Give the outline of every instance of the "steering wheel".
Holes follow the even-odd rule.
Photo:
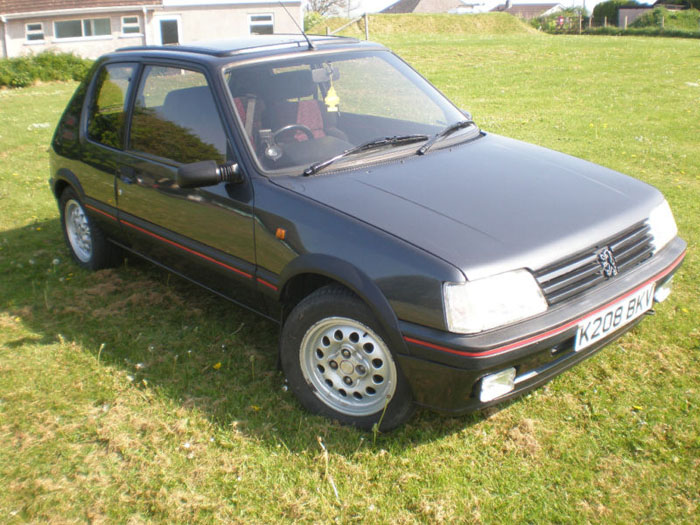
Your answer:
[[[278,135],[279,135],[292,130],[304,132],[303,133],[307,136],[309,140],[314,140],[315,138],[312,130],[306,126],[301,124],[290,124],[280,128],[276,130],[272,133],[272,137],[276,142]]]

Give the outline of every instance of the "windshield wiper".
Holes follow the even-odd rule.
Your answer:
[[[379,138],[369,141],[344,151],[341,153],[324,161],[313,164],[303,171],[303,175],[308,176],[313,175],[330,165],[341,159],[354,154],[386,146],[394,146],[427,140],[429,137],[423,134],[413,134],[407,135]]]
[[[471,125],[476,125],[473,120],[469,119],[470,120],[462,120],[448,126],[432,137],[422,146],[417,150],[417,155],[423,155],[437,142],[443,138],[446,137],[460,129],[467,127]]]

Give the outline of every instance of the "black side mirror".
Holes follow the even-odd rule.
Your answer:
[[[192,188],[215,185],[221,182],[228,182],[236,184],[243,182],[244,178],[237,164],[221,165],[217,165],[214,160],[191,163],[178,167],[176,181],[179,187],[184,188]]]

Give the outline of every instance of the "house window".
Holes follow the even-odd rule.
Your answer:
[[[44,41],[44,34],[43,23],[29,23],[25,25],[25,33],[27,41]]]
[[[71,20],[54,22],[54,33],[56,39],[76,38],[111,35],[111,23],[109,18],[97,18],[95,19]]]
[[[249,33],[252,35],[256,35],[273,34],[273,28],[274,22],[272,14],[256,14],[252,15],[248,15],[249,23]]]
[[[121,18],[122,26],[122,34],[137,34],[141,32],[138,16],[126,16]]]

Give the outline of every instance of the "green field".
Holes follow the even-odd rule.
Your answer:
[[[667,196],[689,250],[670,299],[657,308],[657,314],[599,354],[529,395],[485,414],[450,419],[424,411],[397,432],[376,436],[333,424],[305,412],[286,389],[275,360],[276,326],[142,262],[130,259],[124,267],[91,275],[72,264],[61,237],[56,206],[48,188],[47,148],[55,123],[76,84],[54,83],[0,93],[0,447],[0,522],[212,522],[218,519],[246,522],[533,522],[697,523],[700,510],[700,296],[700,48],[695,40],[493,34],[372,34],[406,59],[476,119],[483,129],[551,147],[621,171],[658,186]]]

